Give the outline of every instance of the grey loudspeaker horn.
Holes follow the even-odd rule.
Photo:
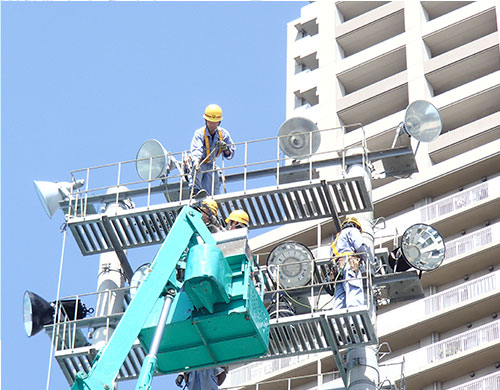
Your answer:
[[[34,181],[35,189],[45,211],[50,219],[55,214],[60,207],[59,202],[69,198],[72,190],[82,187],[84,184],[84,180],[78,180],[72,183],[70,182],[58,182],[58,183],[43,181]]]
[[[417,140],[423,142],[431,142],[438,138],[442,129],[442,122],[439,111],[429,102],[421,100],[418,100],[411,103],[406,110],[403,126],[406,133]]]
[[[279,138],[279,145],[280,149],[286,156],[299,159],[306,158],[317,151],[320,145],[321,137],[316,124],[307,118],[299,117],[295,117],[287,120],[280,126],[278,134]]]

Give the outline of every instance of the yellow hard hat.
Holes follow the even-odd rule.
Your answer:
[[[202,208],[203,206],[209,209],[213,215],[217,215],[218,210],[218,206],[216,201],[210,198],[205,198],[202,202]]]
[[[203,117],[206,120],[210,122],[220,122],[222,119],[222,111],[221,107],[216,104],[211,104],[206,107]]]
[[[226,223],[229,223],[229,221],[233,221],[241,223],[246,226],[248,227],[249,225],[249,215],[243,210],[235,210],[230,213],[230,214],[228,218],[225,219]]]
[[[360,221],[355,217],[347,217],[341,224],[341,228],[345,228],[343,227],[348,223],[354,224],[362,233],[362,227]]]

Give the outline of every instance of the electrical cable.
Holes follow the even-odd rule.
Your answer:
[[[50,390],[50,380],[52,364],[53,356],[54,356],[55,342],[54,344],[56,324],[59,319],[59,307],[60,303],[59,302],[61,286],[63,267],[65,249],[66,241],[67,231],[68,230],[64,229],[63,234],[63,240],[61,254],[59,275],[58,279],[58,283],[56,297],[56,315],[52,331],[51,340],[52,338],[49,360],[48,375],[47,377],[46,390]]]

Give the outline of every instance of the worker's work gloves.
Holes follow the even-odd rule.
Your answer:
[[[182,387],[182,383],[184,379],[184,378],[183,374],[179,374],[175,380],[175,382],[178,387]]]
[[[193,163],[193,168],[196,172],[197,171],[200,169],[200,161],[194,160]]]
[[[217,140],[216,147],[218,148],[222,151],[224,152],[228,150],[228,146],[224,141],[220,140],[218,142]]]

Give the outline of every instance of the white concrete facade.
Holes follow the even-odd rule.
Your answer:
[[[287,118],[303,116],[313,120],[322,129],[362,122],[370,151],[390,148],[407,105],[416,100],[429,100],[439,109],[443,122],[443,132],[436,141],[419,145],[416,158],[419,172],[403,179],[385,178],[373,180],[373,199],[376,217],[386,218],[386,228],[376,234],[376,245],[392,249],[394,240],[409,226],[418,222],[431,224],[439,230],[446,243],[447,255],[442,267],[421,276],[426,298],[380,307],[378,319],[378,334],[380,341],[389,343],[392,352],[381,358],[381,378],[400,385],[400,365],[391,365],[404,359],[406,385],[409,390],[451,390],[500,389],[500,327],[497,315],[500,309],[500,4],[496,1],[339,1],[319,0],[303,7],[300,17],[288,24],[288,37],[286,109]],[[258,389],[342,389],[336,374],[317,375],[336,370],[332,355],[322,354],[317,356],[294,357],[286,361],[253,363],[229,378],[228,386],[244,385],[247,389],[271,379],[283,379],[271,385],[260,384]],[[263,254],[276,244],[276,237],[295,239],[313,247],[327,247],[335,231],[329,221],[314,221],[284,227],[251,240],[251,246],[255,254]],[[362,129],[355,129],[342,136],[344,147],[353,147],[361,143]],[[411,143],[415,151],[416,141],[405,138],[401,142]],[[282,380],[295,377],[304,378],[296,381]],[[384,176],[374,171],[374,178]]]

